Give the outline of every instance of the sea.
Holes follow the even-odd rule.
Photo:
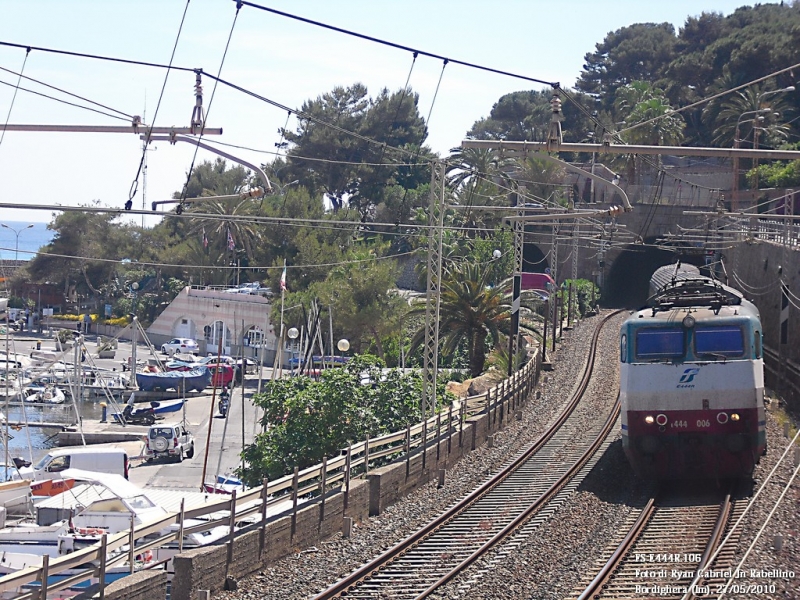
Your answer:
[[[14,260],[16,256],[23,261],[32,259],[42,246],[49,244],[53,239],[55,232],[47,228],[48,223],[40,222],[12,221],[0,221],[0,256],[0,260]],[[17,250],[17,239],[18,241],[18,253]]]
[[[19,429],[14,428],[9,431],[8,451],[11,457],[18,456],[36,462],[52,448],[57,446],[57,435],[58,429],[32,426]],[[68,401],[60,405],[36,406],[21,406],[18,401],[8,406],[2,406],[3,412],[8,411],[8,422],[13,423],[63,423],[67,425],[75,424],[75,409],[68,394]],[[78,411],[82,419],[89,420],[99,420],[102,414],[101,399],[89,399],[83,398],[77,402]],[[4,454],[4,449],[0,445],[0,454]],[[4,456],[0,456],[0,461],[4,460]],[[0,429],[6,429],[3,424]],[[5,430],[0,433],[5,434]]]

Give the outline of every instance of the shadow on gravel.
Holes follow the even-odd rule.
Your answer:
[[[608,503],[638,506],[642,503],[642,499],[651,489],[652,483],[640,480],[634,474],[622,450],[621,440],[617,440],[610,445],[578,488],[578,491],[583,491],[593,494],[603,501]]]

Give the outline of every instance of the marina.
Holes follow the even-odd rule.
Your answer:
[[[242,425],[229,429],[216,419],[215,396],[209,369],[199,365],[185,373],[160,373],[164,380],[181,383],[144,390],[132,387],[132,355],[138,355],[137,372],[161,370],[163,358],[145,343],[135,350],[130,342],[119,342],[113,357],[101,358],[84,335],[84,354],[73,348],[62,351],[56,341],[46,335],[17,332],[8,336],[6,350],[8,383],[3,386],[1,430],[5,443],[7,483],[0,483],[0,501],[6,499],[5,527],[0,528],[0,574],[21,573],[98,546],[101,539],[141,526],[144,521],[164,520],[164,529],[150,533],[150,540],[172,535],[174,541],[161,543],[140,552],[128,544],[110,545],[106,558],[106,583],[157,563],[170,572],[170,558],[182,550],[226,539],[232,527],[215,522],[225,511],[202,516],[205,507],[243,488],[233,476],[243,444],[254,436],[257,418],[249,397],[257,388],[256,374],[252,373],[231,394],[233,401],[229,418]],[[179,423],[196,437],[197,457],[178,463],[160,460],[144,462],[144,439],[149,427],[133,423],[128,414],[151,408],[157,423]],[[94,474],[75,469],[59,450],[96,448],[100,455],[123,449],[126,456],[124,475]],[[84,589],[98,580],[90,574],[77,582],[82,567],[77,565],[48,578],[48,587],[70,583],[69,589]],[[198,513],[198,517],[170,524],[170,515],[184,509]],[[190,385],[181,385],[187,375],[195,378]],[[68,588],[51,597],[67,597]],[[146,540],[138,539],[134,546],[149,545]],[[110,514],[117,515],[114,523],[105,521]],[[17,591],[36,589],[23,584]],[[17,464],[34,466],[17,469]]]

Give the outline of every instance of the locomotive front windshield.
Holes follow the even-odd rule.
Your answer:
[[[666,359],[683,357],[685,353],[684,349],[685,339],[683,328],[645,328],[637,330],[636,335],[636,354],[637,358],[646,359]]]
[[[735,357],[742,356],[745,350],[744,343],[744,335],[741,327],[697,327],[694,333],[694,337],[695,353],[699,356],[706,354],[715,355],[722,355],[728,357]]]

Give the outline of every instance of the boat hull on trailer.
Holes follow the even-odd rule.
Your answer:
[[[179,391],[202,391],[211,383],[211,373],[209,369],[205,367],[198,367],[187,371],[175,371],[155,373],[136,373],[136,381],[140,390],[147,391],[153,391],[173,389]]]

